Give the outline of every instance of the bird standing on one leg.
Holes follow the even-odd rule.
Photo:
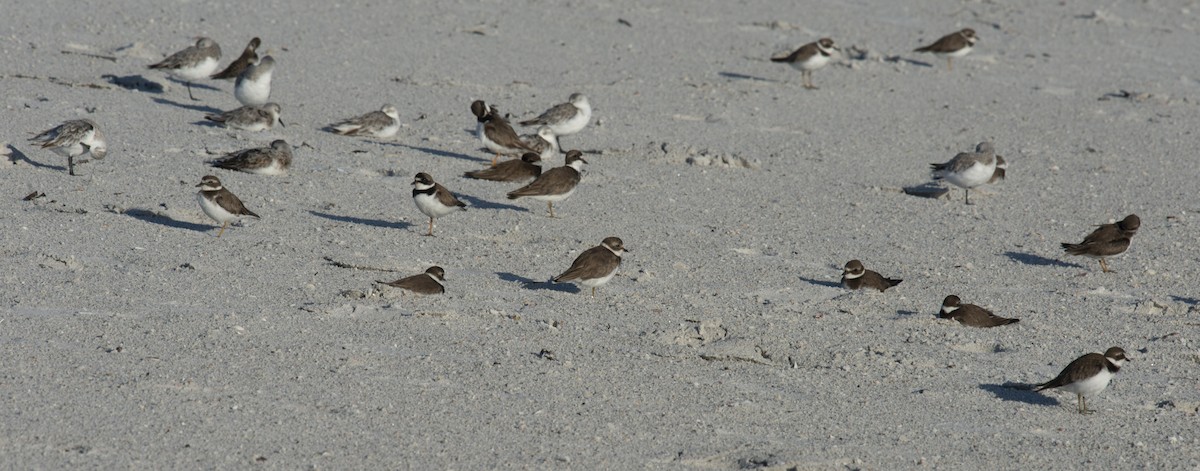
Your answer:
[[[1136,233],[1140,226],[1140,218],[1135,214],[1130,214],[1120,221],[1115,223],[1101,225],[1091,233],[1079,244],[1063,243],[1061,245],[1065,252],[1072,255],[1085,256],[1098,259],[1104,273],[1112,272],[1106,262],[1105,257],[1116,257],[1124,253],[1131,244],[1131,239]]]
[[[447,215],[456,210],[466,210],[466,204],[460,201],[448,190],[443,186],[435,182],[429,174],[422,172],[414,176],[412,195],[418,209],[429,218],[429,228],[426,236],[433,236],[434,219]]]

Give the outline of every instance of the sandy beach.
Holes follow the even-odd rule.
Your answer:
[[[1196,156],[1200,119],[1199,4],[1193,1],[1094,3],[1033,1],[663,2],[170,2],[131,0],[91,4],[51,0],[32,6],[5,5],[0,37],[5,118],[0,124],[4,274],[0,286],[0,467],[7,469],[848,469],[1200,469],[1200,202]],[[504,197],[520,185],[463,178],[492,160],[477,138],[470,102],[485,99],[516,124],[578,93],[588,96],[595,116],[582,132],[559,138],[564,149],[581,149],[587,161],[578,190],[547,218],[545,203]],[[200,80],[191,87],[147,67],[205,36],[220,44],[222,68],[255,36],[276,62],[271,91],[286,126],[250,133],[218,127],[203,116],[239,107],[232,81]],[[1009,163],[1007,179],[972,190],[970,206],[957,186],[939,199],[910,196],[903,189],[931,185],[929,168],[987,140]],[[1087,400],[1093,415],[1078,415],[1074,393],[1027,388],[1051,379],[1073,359],[1116,345],[1131,358],[1104,392]],[[94,120],[107,138],[108,156],[67,170],[66,159],[26,140],[71,118]],[[1128,253],[1107,261],[1114,274],[1059,247],[1129,213],[1143,221]],[[609,235],[628,247],[616,277],[598,289],[548,281]],[[295,148],[288,175],[263,176],[212,168],[205,162],[280,138]],[[213,174],[261,218],[221,228],[197,205],[196,184]],[[469,206],[437,220],[432,238],[411,196],[413,175],[425,171]],[[841,50],[805,90],[798,71],[768,60],[823,37],[833,38]],[[402,127],[391,139],[339,136],[327,126],[386,105],[396,106]],[[1021,322],[989,329],[968,328],[936,315],[949,294]],[[948,71],[944,59],[911,51],[963,27],[978,31],[979,44]],[[446,294],[420,297],[376,284],[420,273],[433,264],[446,269]],[[879,294],[840,287],[841,268],[851,258],[902,284]]]

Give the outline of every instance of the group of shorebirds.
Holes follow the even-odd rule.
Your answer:
[[[839,50],[832,38],[822,38],[817,41],[802,46],[793,52],[785,56],[771,58],[771,62],[785,63],[802,72],[802,79],[804,88],[811,89],[817,89],[812,80],[812,72],[825,66],[830,63],[832,55]],[[953,70],[953,59],[964,57],[972,51],[978,39],[974,30],[970,28],[965,28],[959,31],[943,36],[932,44],[914,49],[913,52],[927,52],[947,59],[947,66],[949,70]]]
[[[582,166],[587,163],[579,150],[563,150],[559,138],[581,132],[592,120],[592,108],[586,96],[577,93],[538,116],[518,124],[537,129],[533,134],[519,135],[497,108],[479,100],[471,104],[478,140],[493,156],[489,168],[464,173],[464,177],[503,182],[533,181],[506,194],[509,199],[529,198],[547,203],[549,217],[555,217],[553,205],[570,197],[580,182]],[[211,38],[200,38],[191,46],[149,66],[183,81],[192,100],[191,82],[206,79],[235,79],[234,96],[244,106],[227,112],[208,114],[205,118],[229,129],[258,133],[282,125],[280,104],[269,102],[275,60],[269,55],[258,58],[259,38],[252,38],[241,56],[219,72],[220,48]],[[1092,353],[1071,362],[1056,379],[1036,386],[1040,389],[1061,387],[1078,395],[1080,413],[1087,412],[1085,397],[1101,391],[1126,359],[1122,349],[1114,347],[1102,354]],[[982,142],[971,152],[960,153],[946,163],[932,164],[933,177],[965,189],[964,200],[970,205],[969,190],[1004,177],[1006,164],[989,142]],[[38,134],[30,140],[67,157],[69,175],[75,175],[76,157],[87,155],[100,160],[107,154],[107,145],[96,123],[87,119],[72,120]],[[594,291],[613,278],[627,249],[619,237],[607,237],[598,245],[581,253],[567,270],[553,279],[556,283],[574,281]],[[1119,222],[1100,226],[1079,244],[1061,244],[1066,253],[1097,258],[1104,273],[1109,271],[1105,258],[1123,254],[1141,223],[1135,214]],[[241,150],[209,162],[213,167],[263,175],[285,174],[291,165],[293,148],[281,138],[266,147]],[[216,236],[220,237],[231,222],[246,217],[259,218],[214,175],[202,176],[197,197],[202,212],[222,225]],[[414,175],[412,195],[416,208],[430,219],[426,235],[433,236],[434,220],[465,209],[467,205],[425,171]],[[330,125],[327,129],[335,134],[385,139],[393,136],[402,128],[396,107],[384,104],[381,109]],[[838,49],[831,38],[823,38],[774,61],[786,63],[802,72],[803,87],[814,90],[811,73],[827,64]],[[952,295],[945,297],[939,315],[973,327],[991,327],[1017,323]],[[859,259],[845,263],[841,282],[846,288],[884,291],[902,282],[867,269]],[[948,68],[953,69],[953,59],[967,55],[978,41],[974,31],[968,28],[953,33],[914,51],[934,53],[947,59]],[[445,269],[434,265],[422,273],[383,284],[422,294],[437,294],[445,292]],[[564,165],[542,172],[541,163],[565,152]],[[520,156],[513,160],[500,161],[500,156]]]
[[[555,105],[540,115],[519,124],[536,128],[536,134],[518,135],[498,109],[479,100],[470,105],[477,122],[477,137],[493,155],[490,168],[465,173],[467,178],[507,182],[533,181],[506,194],[509,199],[528,198],[546,202],[550,217],[555,217],[553,204],[571,197],[580,181],[582,165],[587,163],[579,150],[565,151],[564,165],[544,172],[540,164],[562,153],[559,138],[581,132],[592,120],[592,108],[586,96],[575,92],[566,103]],[[193,45],[147,67],[164,72],[186,84],[190,99],[197,100],[191,90],[192,82],[207,79],[235,79],[234,96],[243,106],[229,111],[206,115],[206,119],[230,129],[255,133],[283,126],[280,104],[269,102],[275,60],[269,55],[259,58],[257,52],[262,39],[253,37],[240,56],[219,72],[220,47],[214,39],[201,37]],[[95,160],[104,159],[108,147],[96,122],[86,119],[68,121],[33,137],[31,141],[67,157],[69,175],[75,175],[76,158],[89,154]],[[627,248],[619,237],[606,237],[600,244],[581,253],[567,270],[552,279],[556,282],[575,282],[594,291],[613,277]],[[213,167],[262,175],[286,174],[293,160],[293,147],[281,138],[264,147],[240,150],[209,162]],[[196,198],[203,213],[221,225],[215,237],[220,237],[232,221],[260,217],[252,211],[214,175],[202,176]],[[416,208],[430,219],[427,234],[432,237],[435,219],[466,209],[466,205],[424,171],[412,180],[412,195]],[[402,128],[396,107],[385,104],[382,109],[329,125],[328,131],[341,135],[388,139]],[[444,293],[445,270],[435,265],[423,273],[384,284],[423,294]],[[499,162],[499,156],[520,155],[518,159]]]
[[[1111,347],[1104,354],[1089,353],[1072,362],[1054,379],[1034,386],[1038,391],[1049,388],[1059,388],[1077,394],[1079,412],[1084,414],[1093,412],[1086,407],[1086,397],[1101,392],[1128,358],[1120,347]],[[1140,225],[1140,218],[1132,213],[1120,221],[1102,225],[1089,234],[1079,244],[1061,243],[1062,248],[1069,254],[1097,258],[1103,271],[1110,272],[1105,259],[1117,256],[1125,252]],[[938,317],[954,320],[965,326],[985,328],[1018,323],[1019,319],[1005,318],[977,305],[963,303],[957,295],[948,295],[942,302]],[[867,268],[858,260],[850,260],[844,267],[841,282],[844,287],[854,290],[865,289],[884,291],[901,283],[901,279],[891,279]]]
[[[1086,397],[1103,391],[1114,375],[1128,359],[1121,348],[1111,347],[1104,353],[1089,353],[1070,363],[1057,377],[1045,383],[1035,385],[1035,389],[1059,388],[1077,394],[1079,413],[1090,413],[1086,406]],[[970,189],[1004,178],[1008,164],[995,152],[991,142],[982,142],[971,152],[960,153],[948,162],[931,164],[934,180],[942,180],[964,189],[964,203],[970,204]],[[1138,216],[1131,214],[1119,222],[1102,225],[1077,244],[1063,243],[1062,248],[1068,254],[1097,258],[1103,272],[1110,272],[1105,259],[1125,253],[1141,223]],[[817,89],[812,80],[812,72],[828,64],[839,50],[832,38],[822,38],[814,42],[806,44],[786,56],[772,57],[771,62],[785,63],[800,71],[804,89]],[[953,319],[964,325],[976,327],[993,327],[1016,323],[1020,320],[1001,317],[977,305],[963,303],[957,295],[949,295],[942,301],[939,317]],[[914,49],[914,52],[927,52],[946,59],[948,70],[953,70],[953,60],[965,56],[972,51],[978,39],[974,29],[966,28],[946,35],[931,44]],[[850,289],[873,289],[881,292],[899,284],[902,280],[888,278],[865,268],[860,260],[852,260],[843,267],[842,285]]]

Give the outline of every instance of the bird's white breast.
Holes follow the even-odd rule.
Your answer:
[[[457,207],[453,206],[446,206],[437,201],[436,194],[429,194],[419,193],[414,196],[414,201],[420,211],[430,217],[437,218],[449,214],[454,211]]]
[[[611,280],[614,277],[617,270],[615,269],[603,277],[599,278],[587,279],[580,279],[578,284],[591,288],[597,287],[605,284]]]
[[[207,57],[198,63],[191,66],[182,67],[167,72],[186,81],[192,81],[207,78],[216,71],[219,64],[216,58]]]
[[[581,105],[576,105],[576,113],[568,119],[559,123],[550,124],[551,131],[557,135],[568,135],[576,133],[582,130],[589,122],[592,114],[592,110],[589,103]]]
[[[227,211],[219,205],[209,199],[204,197],[203,193],[197,193],[197,198],[203,212],[211,218],[222,224],[235,220],[237,216]]]
[[[949,182],[957,186],[965,188],[973,188],[989,181],[994,173],[995,165],[985,165],[981,163],[976,163],[961,172],[949,172],[945,173],[944,178]]]
[[[272,71],[261,75],[255,80],[248,79],[239,81],[235,87],[235,97],[244,105],[252,105],[259,106],[265,104],[270,97]]]
[[[802,71],[809,71],[819,69],[827,65],[831,58],[822,54],[817,54],[806,60],[792,63],[793,67]]]
[[[1063,386],[1061,389],[1070,392],[1082,395],[1086,397],[1095,395],[1104,390],[1115,375],[1106,368],[1104,368],[1096,375],[1090,378]]]

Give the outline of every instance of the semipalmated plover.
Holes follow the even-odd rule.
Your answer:
[[[244,105],[262,105],[268,102],[271,92],[271,83],[275,61],[271,55],[262,58],[258,64],[249,65],[236,79],[234,91],[235,98]]]
[[[537,177],[541,174],[542,168],[540,164],[542,160],[538,154],[527,152],[519,159],[515,159],[502,162],[493,167],[486,168],[481,170],[467,172],[463,175],[468,178],[496,181],[513,182],[526,180]]]
[[[269,147],[251,148],[228,154],[224,157],[210,162],[213,167],[263,175],[279,175],[286,174],[292,162],[293,157],[292,148],[286,141],[280,139],[272,142]]]
[[[575,93],[569,96],[568,102],[559,104],[547,110],[537,117],[532,119],[520,122],[521,126],[548,126],[555,137],[556,146],[559,145],[557,136],[569,135],[577,133],[587,126],[592,116],[592,108],[586,96],[581,93]]]
[[[958,154],[948,162],[931,164],[933,179],[938,180],[944,179],[948,182],[965,189],[965,203],[970,205],[969,194],[970,189],[986,183],[993,178],[997,164],[993,147],[990,142],[982,142],[977,145],[975,152],[966,152]]]
[[[942,304],[939,317],[947,319],[953,319],[964,325],[975,327],[992,327],[1010,324],[1019,322],[1019,319],[1006,318],[998,316],[979,306],[971,304],[963,304],[958,296],[950,295],[945,298]]]
[[[466,204],[460,201],[448,190],[443,186],[435,182],[429,174],[423,172],[415,175],[412,184],[413,188],[412,193],[415,204],[421,212],[430,218],[428,236],[432,236],[434,219],[447,215],[456,210],[466,210]]]
[[[481,100],[477,100],[471,104],[471,109],[477,118],[477,135],[485,147],[495,154],[490,165],[495,166],[500,155],[518,155],[528,152],[538,152],[522,141],[510,125],[499,113],[494,107],[489,107]]]
[[[84,154],[90,154],[95,160],[101,160],[107,155],[107,145],[96,123],[89,119],[68,120],[58,126],[44,131],[29,139],[33,143],[39,144],[41,148],[47,148],[60,155],[67,157],[69,175],[74,176],[75,158]]]
[[[422,273],[390,282],[386,282],[378,280],[376,282],[385,285],[404,289],[415,293],[424,295],[441,294],[445,292],[444,281],[445,283],[445,274],[443,269],[438,266],[431,266]]]
[[[260,38],[254,37],[249,42],[240,56],[228,65],[225,69],[210,76],[210,78],[223,80],[236,79],[246,67],[257,62],[260,59],[256,52],[257,47],[261,44]]]
[[[389,104],[384,104],[380,110],[371,112],[339,122],[330,126],[337,135],[361,136],[381,138],[388,138],[396,134],[400,127],[397,108]]]
[[[1091,233],[1080,244],[1061,243],[1062,247],[1067,254],[1085,256],[1098,259],[1104,273],[1112,272],[1107,266],[1105,258],[1110,257],[1116,257],[1124,253],[1130,247],[1131,239],[1136,233],[1140,226],[1140,218],[1135,214],[1130,214],[1120,221],[1115,223],[1101,225]]]
[[[280,126],[284,126],[280,119],[281,107],[276,103],[267,103],[260,106],[248,105],[226,112],[206,115],[205,119],[218,123],[227,128],[252,132],[257,132],[272,129],[277,122]]]
[[[244,216],[259,218],[259,216],[246,208],[238,197],[222,186],[220,181],[216,176],[209,175],[202,177],[201,183],[195,186],[200,188],[197,198],[203,212],[217,222],[222,224],[221,228],[216,237],[221,237],[229,222],[239,219]]]
[[[197,40],[196,44],[173,54],[160,62],[147,66],[151,69],[161,70],[185,82],[191,99],[196,101],[190,87],[192,81],[207,78],[217,69],[221,55],[220,47],[213,39],[202,37]]]
[[[812,72],[827,65],[833,52],[838,50],[833,40],[829,38],[822,38],[815,42],[804,45],[787,56],[770,58],[771,62],[786,63],[795,69],[801,71],[804,89],[817,89],[812,80]]]
[[[900,284],[903,280],[886,278],[876,272],[866,269],[860,260],[851,260],[845,264],[841,284],[848,289],[857,290],[864,288],[868,288],[875,289],[881,292],[885,291],[889,288]]]
[[[571,150],[566,154],[564,166],[554,168],[544,172],[529,184],[507,194],[508,199],[516,199],[522,197],[528,197],[540,201],[546,201],[548,205],[549,217],[554,218],[553,202],[563,201],[572,195],[581,179],[581,173],[582,165],[588,162],[582,158],[582,153],[577,150]]]
[[[557,136],[553,132],[548,126],[543,126],[538,129],[537,134],[522,135],[521,140],[534,149],[534,152],[538,153],[540,158],[547,161],[557,155],[559,151]]]
[[[592,297],[594,297],[596,288],[608,282],[615,274],[621,262],[621,257],[627,250],[623,245],[623,241],[616,237],[606,237],[600,244],[585,251],[576,258],[568,270],[554,278],[554,282],[562,282],[578,280],[579,284],[592,289]]]
[[[1122,349],[1118,347],[1110,347],[1104,354],[1096,353],[1089,353],[1073,361],[1056,377],[1048,382],[1037,385],[1036,390],[1040,391],[1050,388],[1058,388],[1077,395],[1078,405],[1078,412],[1082,414],[1089,414],[1094,412],[1086,407],[1086,397],[1098,394],[1103,391],[1124,363],[1129,360]]]
[[[1006,178],[1006,172],[1008,165],[1001,155],[996,155],[996,167],[991,178],[987,183],[992,184],[998,181]]]
[[[942,37],[930,45],[914,49],[914,52],[929,52],[934,54],[939,57],[946,57],[948,64],[948,70],[953,70],[953,59],[963,57],[972,51],[973,47],[977,40],[974,29],[966,28]]]

